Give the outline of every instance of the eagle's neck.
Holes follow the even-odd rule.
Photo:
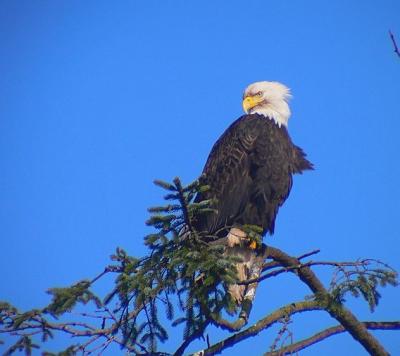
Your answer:
[[[291,113],[288,104],[283,100],[279,102],[272,102],[256,107],[249,113],[254,114],[259,114],[264,116],[269,119],[273,120],[279,127],[283,126],[287,127],[289,118]]]

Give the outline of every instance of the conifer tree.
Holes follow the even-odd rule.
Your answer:
[[[194,202],[195,193],[209,189],[196,181],[184,187],[177,177],[173,182],[155,181],[166,192],[164,205],[148,209],[151,215],[147,223],[155,231],[144,238],[149,253],[141,258],[130,256],[120,247],[111,257],[112,262],[95,278],[80,281],[68,287],[48,289],[52,301],[45,308],[21,312],[8,302],[0,302],[0,333],[12,336],[13,343],[4,344],[6,356],[22,350],[29,356],[35,349],[46,350],[46,342],[61,332],[74,336],[74,342],[57,355],[89,354],[104,351],[112,344],[118,344],[122,350],[135,355],[182,355],[195,339],[204,338],[211,324],[230,332],[227,338],[211,345],[208,339],[204,341],[204,347],[197,355],[215,355],[279,322],[282,326],[266,355],[281,355],[295,352],[340,332],[348,332],[372,355],[389,355],[386,350],[367,329],[395,330],[400,328],[400,320],[379,322],[359,321],[346,307],[345,302],[348,297],[361,297],[367,302],[372,312],[381,300],[380,289],[388,285],[398,286],[397,273],[385,263],[372,259],[365,259],[352,262],[304,261],[320,251],[313,251],[295,258],[274,247],[263,245],[261,251],[265,260],[261,276],[256,280],[238,282],[235,264],[239,259],[226,254],[226,238],[220,238],[195,231],[192,222],[203,214],[213,214],[212,201]],[[230,284],[241,283],[247,286],[288,272],[292,273],[311,290],[312,295],[300,301],[294,301],[266,315],[253,325],[247,326],[252,307],[249,301],[239,306],[233,301],[228,291]],[[282,342],[290,331],[288,327],[292,314],[324,310],[339,323],[301,341]],[[171,353],[163,351],[163,344],[179,324],[184,326],[181,344]],[[92,287],[99,279],[111,274],[115,276],[112,290],[105,296],[95,295]],[[318,265],[333,268],[333,277],[329,286],[325,287],[311,269]],[[247,231],[256,241],[261,241],[258,228],[249,226]],[[81,312],[78,319],[71,321],[71,312],[82,309],[87,304],[88,312]],[[43,355],[56,355],[45,350]]]

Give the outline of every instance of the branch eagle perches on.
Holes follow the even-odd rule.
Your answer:
[[[0,302],[0,334],[10,335],[13,341],[5,354],[9,355],[22,350],[28,354],[34,349],[43,348],[45,342],[61,332],[74,336],[74,343],[64,351],[64,355],[101,353],[115,343],[133,355],[169,355],[159,350],[159,345],[168,339],[168,329],[183,325],[183,341],[173,355],[182,355],[194,339],[203,338],[211,324],[228,331],[230,336],[212,345],[207,337],[207,347],[195,354],[200,355],[213,355],[233,346],[247,338],[256,336],[262,331],[277,323],[283,323],[281,329],[266,355],[282,355],[300,350],[337,333],[348,332],[372,355],[388,355],[387,351],[368,330],[394,330],[400,328],[400,321],[359,321],[345,305],[345,298],[351,296],[364,298],[372,311],[382,298],[378,289],[387,285],[397,285],[397,273],[387,265],[377,260],[368,259],[346,262],[306,260],[320,252],[316,250],[295,258],[274,247],[262,245],[259,250],[261,262],[258,275],[241,281],[235,268],[241,261],[237,256],[227,254],[228,236],[219,238],[198,233],[191,222],[200,214],[213,214],[210,201],[194,202],[197,192],[208,189],[197,181],[184,187],[177,177],[173,183],[157,181],[157,185],[167,190],[167,205],[149,209],[152,215],[147,224],[157,230],[144,239],[150,254],[139,259],[130,256],[120,247],[112,257],[113,263],[93,279],[80,281],[70,287],[49,289],[52,301],[44,308],[21,312],[7,302]],[[247,288],[267,281],[284,273],[290,273],[308,286],[313,294],[307,299],[294,302],[272,311],[251,326],[247,326],[254,298],[244,298],[239,305],[231,296],[231,287],[235,285]],[[278,347],[278,343],[288,332],[291,315],[317,311],[325,311],[337,321],[338,325],[319,332],[304,340],[294,341],[292,335]],[[100,279],[110,274],[115,276],[115,287],[102,299],[93,292],[92,287]],[[335,269],[330,286],[326,288],[311,269],[317,265]],[[82,312],[81,304],[86,305],[87,311]],[[71,322],[71,315],[75,315],[78,320]],[[167,318],[160,318],[161,312]]]

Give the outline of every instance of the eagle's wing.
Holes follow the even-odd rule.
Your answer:
[[[257,125],[250,121],[245,116],[240,118],[231,125],[214,145],[209,156],[203,171],[205,183],[211,188],[206,192],[197,196],[196,200],[199,201],[206,199],[216,199],[214,207],[219,213],[204,216],[202,220],[198,222],[197,227],[199,231],[206,231],[213,233],[224,227],[229,227],[245,209],[250,197],[253,178],[251,175],[252,157],[251,155],[260,133],[257,129]]]
[[[205,176],[204,181],[209,186],[211,190],[197,196],[196,201],[207,199],[216,199],[217,201],[213,207],[217,210],[217,214],[211,214],[201,217],[195,225],[198,231],[206,231],[212,235],[223,229],[219,235],[226,234],[226,230],[231,226],[244,224],[257,225],[263,228],[263,233],[269,232],[273,234],[275,219],[279,208],[289,195],[292,185],[292,174],[301,172],[306,169],[312,169],[311,163],[306,160],[305,155],[301,149],[293,144],[285,127],[278,128],[274,122],[259,115],[244,115],[233,123],[224,133],[213,147],[203,171]]]

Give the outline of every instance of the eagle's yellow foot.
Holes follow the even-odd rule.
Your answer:
[[[251,250],[252,248],[254,251],[257,247],[257,242],[253,240],[250,244],[249,246]]]
[[[246,232],[243,231],[238,228],[231,228],[227,237],[227,243],[230,248],[233,248],[234,246],[247,245],[248,243],[249,248],[253,250],[257,249],[258,245],[257,240],[253,239],[250,239]]]

